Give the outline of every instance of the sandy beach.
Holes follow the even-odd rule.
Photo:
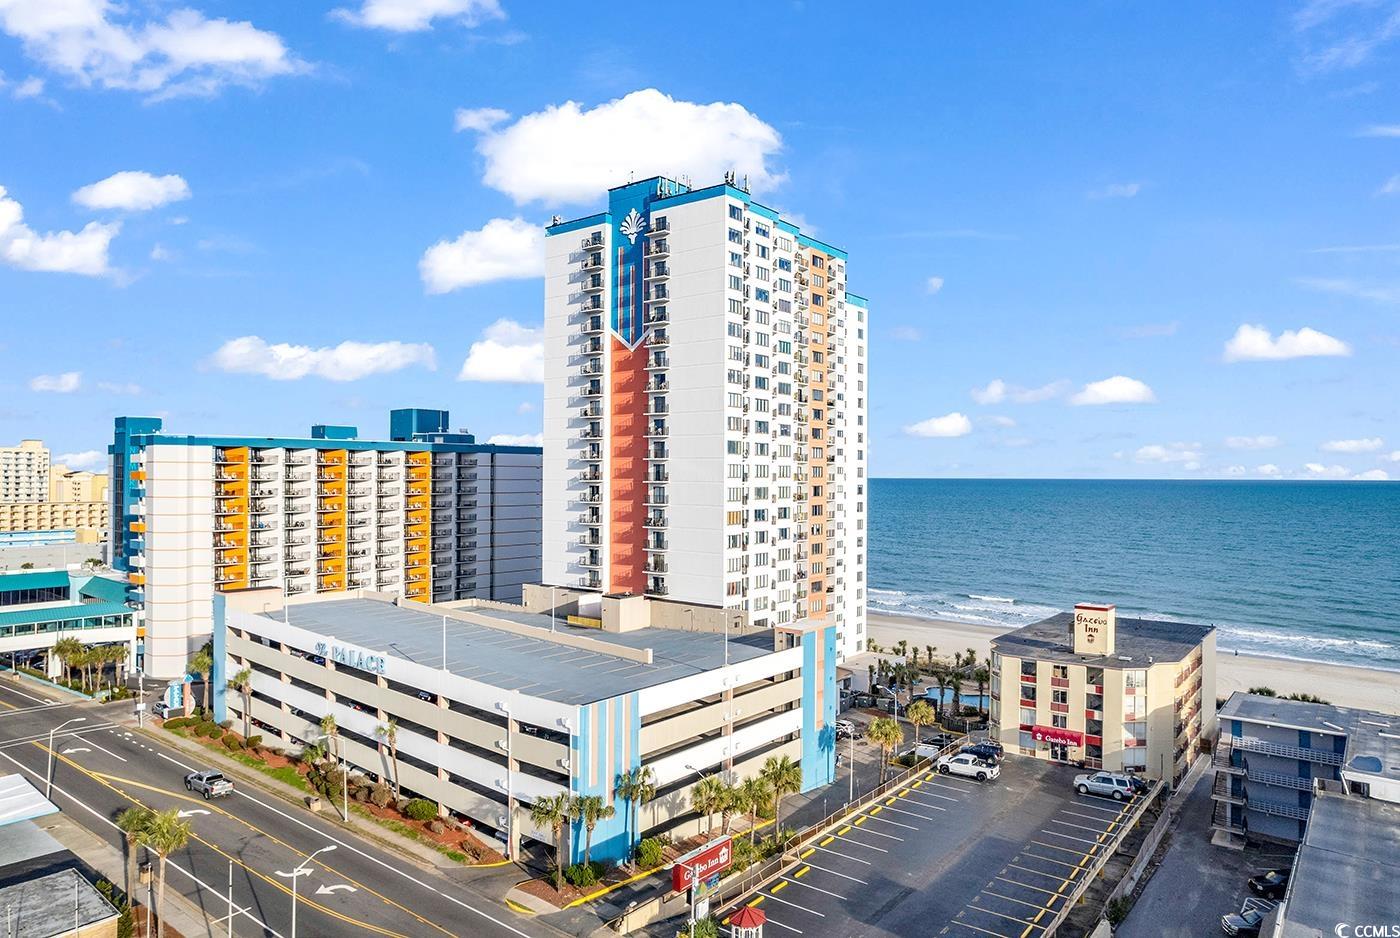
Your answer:
[[[1282,695],[1297,692],[1314,694],[1334,704],[1400,714],[1400,673],[1380,670],[1234,653],[1232,649],[1217,647],[1217,697],[1225,698],[1232,692],[1258,686],[1269,686]],[[902,639],[922,649],[931,643],[939,656],[950,656],[955,652],[974,648],[981,658],[988,654],[991,640],[1007,629],[947,621],[928,620],[869,613],[868,618],[868,636],[886,650]]]

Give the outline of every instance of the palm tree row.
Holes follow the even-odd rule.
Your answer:
[[[71,636],[66,636],[55,642],[51,653],[60,659],[63,665],[65,681],[73,683],[72,672],[77,669],[81,678],[80,685],[85,692],[95,692],[103,688],[107,665],[113,665],[114,679],[111,686],[121,686],[125,679],[125,667],[130,652],[126,644],[88,645]]]
[[[588,795],[570,796],[566,794],[538,798],[531,806],[530,817],[537,828],[550,830],[553,834],[555,847],[555,890],[561,892],[564,867],[562,862],[563,828],[575,821],[581,821],[585,829],[585,847],[583,863],[585,867],[591,867],[591,841],[596,824],[615,817],[616,810],[614,806],[605,802],[600,795]]]
[[[722,820],[721,833],[728,834],[731,816],[739,812],[750,819],[750,841],[754,839],[758,815],[770,805],[774,813],[775,831],[779,830],[780,808],[782,797],[801,790],[802,778],[800,766],[789,756],[769,756],[757,775],[741,782],[716,775],[705,776],[698,780],[692,788],[691,799],[693,809],[706,817],[706,829],[712,829],[714,815],[719,814]]]
[[[137,849],[143,847],[155,854],[158,860],[157,892],[155,905],[158,937],[164,935],[164,917],[162,913],[164,905],[167,862],[171,854],[185,847],[192,834],[189,822],[181,819],[177,808],[158,812],[142,804],[124,810],[117,816],[116,824],[124,833],[127,847],[126,892],[130,897],[136,878],[135,872]]]

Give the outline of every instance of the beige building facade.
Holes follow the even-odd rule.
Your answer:
[[[0,504],[42,502],[47,498],[49,482],[50,453],[41,440],[22,440],[18,446],[0,447]]]
[[[108,495],[108,477],[106,473],[98,473],[82,470],[72,470],[66,465],[60,463],[51,465],[49,473],[48,500],[52,502],[105,502]]]
[[[0,503],[0,532],[33,531],[57,531],[78,530],[80,542],[97,542],[108,527],[108,504],[104,501],[94,502],[75,502]]]
[[[1209,626],[1119,617],[1113,605],[1079,604],[1074,610],[1001,636],[992,643],[991,730],[1005,747],[1021,754],[1098,769],[1133,772],[1178,781],[1215,727],[1215,629]]]

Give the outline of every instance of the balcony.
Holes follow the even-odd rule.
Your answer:
[[[594,335],[601,334],[603,330],[603,321],[601,316],[594,315],[586,318],[581,327],[581,332],[586,335]]]
[[[582,286],[583,290],[587,293],[601,293],[605,287],[605,281],[602,276],[595,274],[587,278]]]
[[[605,242],[602,232],[594,232],[583,238],[581,246],[583,251],[595,251],[603,247]]]
[[[665,538],[657,537],[647,542],[644,549],[648,552],[660,551],[664,551],[668,549],[668,543]]]
[[[594,401],[579,409],[579,417],[582,419],[600,419],[603,415],[603,410],[599,401]]]
[[[578,566],[587,569],[600,569],[602,565],[601,557],[599,553],[595,551],[591,551],[586,555],[578,560]]]
[[[666,306],[658,306],[647,312],[644,317],[644,322],[649,325],[665,324],[670,320]]]
[[[663,347],[669,345],[669,337],[663,330],[654,330],[650,335],[648,339],[648,345],[655,347]]]
[[[602,540],[598,532],[594,531],[580,535],[578,542],[581,546],[590,547],[594,547],[601,546]]]
[[[665,515],[659,514],[651,514],[646,517],[644,521],[644,527],[658,529],[667,527],[667,519]]]
[[[647,429],[647,436],[655,438],[668,436],[668,429],[664,424],[654,423]]]
[[[651,264],[648,273],[648,279],[654,282],[668,280],[670,276],[669,265],[663,261],[658,261]],[[665,298],[663,293],[661,298]]]
[[[1270,742],[1252,737],[1234,737],[1233,745],[1237,749],[1285,758],[1333,766],[1343,765],[1343,754],[1310,748],[1292,746]]]
[[[648,359],[646,365],[647,370],[653,370],[665,369],[669,367],[669,359],[664,353],[658,352],[652,354]]]
[[[647,246],[646,255],[653,257],[664,257],[669,256],[669,242],[664,238],[657,240],[651,240]]]
[[[585,258],[582,265],[584,270],[590,271],[593,270],[600,270],[604,265],[604,260],[601,252],[590,252]]]
[[[582,396],[596,398],[603,396],[603,388],[600,381],[592,381],[585,387],[580,392]]]

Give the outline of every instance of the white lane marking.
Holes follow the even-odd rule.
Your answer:
[[[1101,835],[1107,833],[1106,829],[1091,827],[1060,820],[1056,818],[1051,818],[1049,822],[1060,824],[1069,827],[1090,832]]]
[[[351,893],[358,892],[357,888],[348,884],[339,883],[328,885],[319,885],[316,891],[316,895],[323,895],[332,894],[339,890],[345,890]]]
[[[904,842],[904,838],[897,836],[873,830],[863,827],[857,828],[853,827],[849,833],[853,834],[859,832],[870,834],[875,836],[879,836],[900,842]]]
[[[6,690],[13,693],[18,696],[34,701],[46,707],[57,705],[58,701],[41,697],[37,697],[19,690],[7,684],[4,686]]]
[[[814,864],[808,861],[802,861],[813,869],[864,885],[868,885],[867,881]]]
[[[108,817],[79,799],[60,786],[54,785],[53,790],[66,797],[110,827],[117,829],[117,825]],[[202,889],[216,896],[222,894],[224,887],[215,887],[201,880],[191,872],[183,868],[175,860],[167,860],[166,865],[187,877]],[[276,938],[285,938],[282,934],[252,914],[248,908],[238,909],[238,914],[243,915]],[[43,781],[42,775],[24,765],[6,753],[0,753],[0,756],[15,764],[21,770],[26,772]]]
[[[782,879],[794,885],[802,886],[835,898],[839,900],[846,901],[846,897],[815,886],[800,879],[797,879],[783,875]]]
[[[528,934],[478,908],[459,899],[455,896],[419,879],[354,845],[338,839],[331,834],[277,808],[249,795],[239,786],[234,790],[234,794],[262,807],[316,834],[352,851],[383,868],[473,913],[522,938],[531,938]],[[157,756],[190,772],[196,770],[157,750]]]
[[[1096,840],[1092,840],[1074,836],[1043,828],[1040,832],[1048,835],[1055,836],[1083,843],[1097,845],[1101,842]]]
[[[0,718],[8,717],[67,708],[75,706],[76,702],[61,703],[57,702],[46,701],[42,706],[30,706],[18,707],[12,710],[0,711]]]
[[[929,821],[934,821],[933,817],[906,810],[898,807],[887,806],[884,810],[895,812]],[[920,807],[933,810],[946,811],[947,809],[938,806],[928,805],[920,805]]]
[[[1073,803],[1078,807],[1115,815],[1119,815],[1123,813],[1123,809],[1117,808],[1104,808],[1097,805],[1088,803],[1083,799]]]
[[[101,746],[90,739],[80,735],[78,738],[89,744],[98,750],[111,756],[124,763],[128,761],[126,758],[111,751]]]
[[[868,815],[862,815],[872,821],[877,821],[895,826],[898,826],[904,829],[917,832],[921,828],[912,825],[878,816]],[[894,809],[887,808],[888,812]],[[931,818],[926,818],[926,820],[931,820]]]
[[[852,840],[846,839],[843,834],[842,841],[844,843],[861,846],[867,849],[875,850],[884,853],[889,853],[888,849],[879,847],[856,840]]]
[[[83,747],[72,747],[61,750],[61,754],[67,755],[71,754],[91,752],[91,749]]]
[[[49,737],[49,732],[43,732],[0,741],[0,749],[7,749],[42,741],[47,741]],[[92,732],[93,728],[81,729],[76,728],[56,733],[53,739],[58,740],[70,739],[76,736],[81,732]]]
[[[869,866],[873,865],[870,861],[847,855],[838,851],[831,850],[828,848],[815,845],[813,849],[826,853],[830,853],[844,858],[859,863]]]
[[[1047,906],[1037,903],[1033,903],[992,892],[988,889],[983,889],[982,895],[991,896],[1003,900],[1027,906],[1037,910],[1043,910]]]
[[[760,891],[759,895],[763,895],[770,900],[776,902],[825,918],[825,914],[802,906],[771,894],[772,893]]]

